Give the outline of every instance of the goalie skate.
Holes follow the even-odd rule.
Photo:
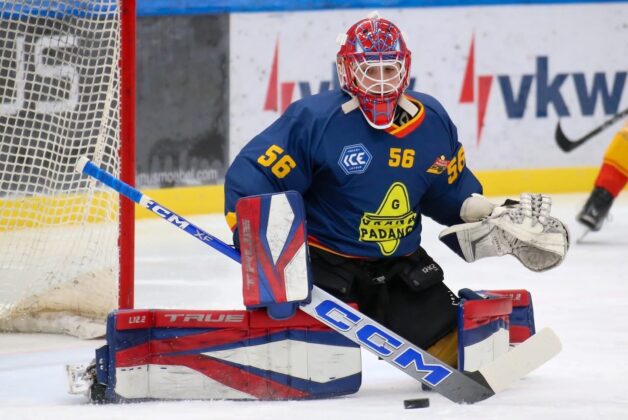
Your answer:
[[[69,364],[65,366],[69,393],[75,395],[84,395],[89,397],[90,389],[94,383],[95,379],[95,360],[89,364],[80,363],[82,364]]]

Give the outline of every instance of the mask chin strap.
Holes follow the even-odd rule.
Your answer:
[[[419,109],[416,105],[406,98],[406,96],[402,94],[399,99],[397,105],[410,115],[412,117],[413,117],[418,113]]]
[[[359,107],[359,103],[358,99],[354,96],[352,96],[352,98],[348,101],[342,104],[341,107],[345,115],[353,111]]]

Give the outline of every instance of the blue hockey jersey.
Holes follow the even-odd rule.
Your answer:
[[[419,112],[401,126],[394,125],[385,131],[372,128],[357,109],[345,115],[340,106],[351,98],[339,89],[304,98],[292,104],[279,119],[249,142],[236,157],[226,174],[225,187],[226,218],[231,228],[235,229],[235,207],[238,199],[249,195],[294,190],[301,193],[305,201],[309,244],[342,255],[367,258],[397,257],[410,254],[420,246],[421,214],[425,215],[444,225],[462,223],[459,213],[463,201],[473,193],[482,193],[482,186],[467,167],[463,147],[458,141],[456,128],[440,103],[427,94],[406,91],[405,96],[419,108]]]

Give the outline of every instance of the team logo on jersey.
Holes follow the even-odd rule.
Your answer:
[[[372,156],[363,144],[355,144],[344,147],[340,156],[338,163],[343,170],[348,175],[365,173],[372,159]]]
[[[442,155],[436,159],[432,165],[428,168],[426,172],[433,174],[439,175],[443,173],[447,168],[450,162],[450,161],[446,160],[446,156]]]
[[[376,242],[379,246],[382,254],[387,256],[393,254],[397,248],[401,239],[410,233],[414,228],[417,215],[416,212],[411,211],[409,198],[406,186],[402,183],[396,182],[389,188],[384,199],[375,213],[365,212],[361,219],[360,227],[359,228],[361,241],[370,242]]]

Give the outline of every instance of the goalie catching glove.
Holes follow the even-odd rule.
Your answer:
[[[569,246],[568,228],[559,220],[550,216],[551,198],[543,194],[521,194],[519,202],[508,200],[501,207],[491,203],[483,196],[475,194],[465,200],[461,208],[460,216],[466,223],[452,226],[440,232],[439,239],[469,263],[481,258],[510,254],[516,257],[524,266],[533,271],[545,271],[558,265],[563,261]]]

